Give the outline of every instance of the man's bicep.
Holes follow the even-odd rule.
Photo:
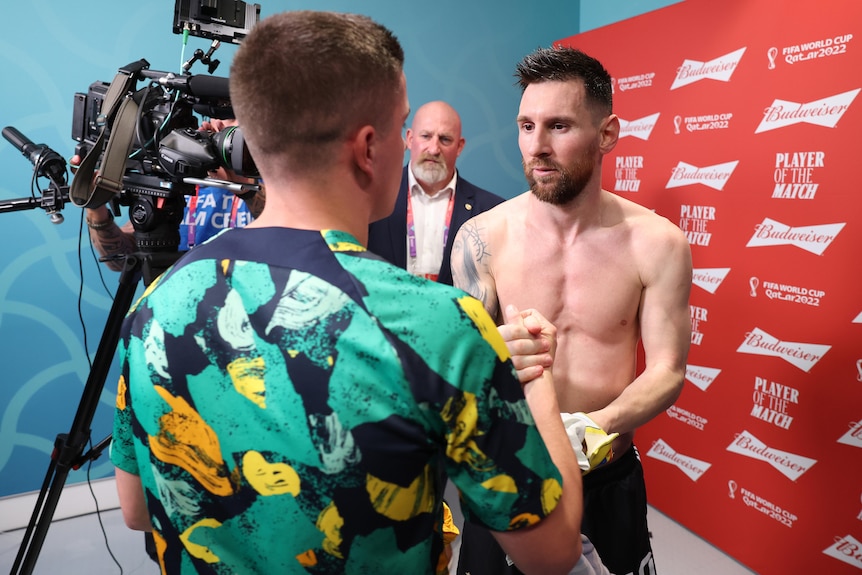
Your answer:
[[[656,267],[662,271],[656,275],[655,281],[645,289],[641,323],[644,348],[648,355],[652,354],[654,359],[671,362],[679,367],[684,365],[690,344],[691,322],[689,299],[691,287],[692,268],[690,250],[687,240],[683,239],[670,242],[668,249],[658,259],[662,264]]]
[[[489,270],[489,260],[490,256],[486,231],[478,225],[475,218],[464,223],[457,233],[452,247],[451,260],[451,268],[454,285],[481,301],[492,318],[498,319],[498,303],[494,279]]]

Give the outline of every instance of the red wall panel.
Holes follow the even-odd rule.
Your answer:
[[[822,3],[798,0],[689,0],[642,16],[560,40],[600,59],[614,78],[614,106],[623,128],[619,144],[603,163],[603,186],[676,222],[688,235],[695,269],[691,300],[693,334],[684,391],[673,407],[640,430],[636,439],[646,469],[649,502],[760,574],[815,573],[860,573],[862,566],[862,282],[859,272],[862,250],[862,1],[832,0]]]

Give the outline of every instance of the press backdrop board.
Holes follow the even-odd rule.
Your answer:
[[[694,273],[691,300],[692,338],[684,389],[677,403],[637,433],[636,441],[645,467],[649,502],[761,575],[861,573],[862,559],[862,275],[862,3],[857,0],[804,1],[798,0],[689,0],[641,16],[560,40],[559,44],[577,47],[601,60],[614,78],[614,108],[622,127],[619,143],[603,164],[603,186],[668,218],[685,232],[691,245]]]

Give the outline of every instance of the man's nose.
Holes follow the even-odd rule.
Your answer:
[[[429,154],[434,155],[439,155],[441,148],[439,138],[434,137],[430,139],[428,145],[427,150]]]
[[[549,140],[546,133],[545,133],[540,130],[536,130],[525,137],[524,148],[528,155],[535,157],[547,156],[550,152]]]

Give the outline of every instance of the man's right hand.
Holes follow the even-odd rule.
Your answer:
[[[521,312],[513,305],[508,305],[505,310],[506,323],[497,328],[505,341],[520,381],[524,385],[542,376],[545,371],[551,369],[556,346],[556,328],[536,310],[530,309]]]

